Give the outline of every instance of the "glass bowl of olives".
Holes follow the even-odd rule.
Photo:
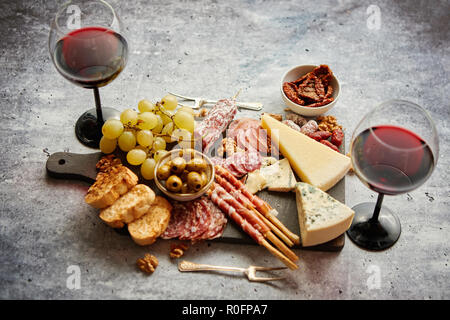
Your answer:
[[[155,169],[155,183],[160,190],[166,195],[171,198],[178,201],[189,201],[197,198],[204,194],[210,187],[214,180],[214,166],[210,159],[202,153],[193,149],[174,149],[165,154],[156,164]]]

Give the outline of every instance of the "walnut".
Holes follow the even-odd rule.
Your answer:
[[[136,263],[137,263],[138,268],[142,271],[149,274],[153,273],[158,265],[158,261],[156,257],[153,255],[149,254],[145,254],[144,258],[139,258]]]
[[[185,252],[188,248],[188,245],[184,243],[180,243],[178,244],[172,244],[171,246],[171,250],[169,254],[170,258],[177,259],[175,258],[179,258],[184,255],[184,250]]]
[[[222,141],[222,143],[217,152],[220,157],[222,157],[225,155],[228,157],[237,152],[241,152],[245,151],[237,147],[236,141],[233,139],[228,138],[224,138]]]
[[[319,130],[323,131],[327,131],[331,132],[335,130],[336,129],[342,129],[342,126],[338,124],[337,119],[333,116],[319,116],[317,119],[317,121],[319,125]]]

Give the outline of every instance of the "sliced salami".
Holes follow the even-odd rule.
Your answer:
[[[196,138],[202,140],[202,148],[203,152],[207,153],[212,146],[213,146],[214,142],[218,140],[227,127],[233,119],[237,111],[237,107],[234,100],[226,99],[222,99],[217,102],[213,108],[209,111],[207,116],[197,127],[194,134]]]
[[[176,238],[185,232],[186,225],[187,221],[186,206],[179,202],[173,201],[172,204],[173,208],[171,213],[171,217],[168,226],[164,232],[161,236],[162,239],[171,239]]]
[[[210,212],[211,219],[207,230],[196,239],[201,240],[211,240],[222,236],[224,230],[227,223],[227,220],[223,212],[218,208],[217,208],[215,204],[210,201],[212,200],[206,200],[205,204]]]
[[[248,152],[250,153],[246,153],[245,162],[243,163],[244,169],[248,172],[252,172],[260,168],[262,164],[262,156],[257,152]]]
[[[249,118],[243,118],[235,120],[229,125],[227,132],[227,137],[231,138],[235,138],[237,135],[239,131],[244,130],[251,128],[258,128],[260,125],[260,121],[255,119]]]
[[[198,201],[190,201],[186,203],[187,210],[186,215],[187,215],[187,219],[183,233],[179,236],[180,241],[181,240],[190,240],[194,234],[198,233],[198,229],[202,227],[200,222],[202,213],[199,207]]]
[[[267,155],[270,147],[270,143],[268,139],[267,132],[266,130],[262,128],[258,128],[257,131],[258,147],[258,151],[260,151],[262,153]]]
[[[195,201],[196,211],[196,221],[192,225],[190,234],[189,239],[194,241],[200,236],[207,231],[211,222],[211,212],[206,202],[208,198],[205,196]]]
[[[250,128],[245,130],[245,135],[248,147],[247,150],[250,151],[259,151],[258,140],[258,129],[252,128]]]

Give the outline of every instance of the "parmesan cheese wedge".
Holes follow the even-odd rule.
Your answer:
[[[348,207],[321,190],[309,184],[300,182],[296,187],[296,199],[302,246],[312,246],[324,243],[334,239],[345,232],[351,225],[354,215],[354,211]]]
[[[301,180],[319,188],[324,191],[329,189],[345,176],[351,165],[350,158],[320,143],[298,131],[293,129],[271,117],[266,115],[262,115],[261,120],[261,124],[264,129],[268,130],[272,140],[279,148],[284,157],[288,159],[290,164]]]

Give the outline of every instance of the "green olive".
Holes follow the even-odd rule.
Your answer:
[[[194,171],[189,172],[187,182],[187,183],[190,188],[195,191],[198,191],[203,187],[201,175],[198,173]]]
[[[208,176],[205,171],[203,171],[200,173],[202,181],[202,186],[205,186],[208,182]]]
[[[189,171],[185,170],[184,170],[182,174],[181,173],[180,177],[183,182],[187,182],[187,177],[189,173]]]
[[[205,171],[207,167],[207,165],[206,161],[202,158],[193,158],[187,163],[186,168],[189,171],[196,171],[198,172]]]
[[[157,178],[160,180],[164,180],[168,179],[171,173],[169,165],[165,164],[164,165],[158,168],[157,173]]]
[[[181,193],[189,193],[189,189],[190,190],[188,185],[185,181],[182,185],[181,189]]]
[[[186,165],[186,161],[181,157],[177,157],[171,161],[170,168],[171,172],[175,174],[182,174],[185,169]]]
[[[167,179],[166,183],[166,187],[169,191],[174,192],[179,192],[181,189],[183,184],[181,180],[178,176],[174,175],[172,175]]]

